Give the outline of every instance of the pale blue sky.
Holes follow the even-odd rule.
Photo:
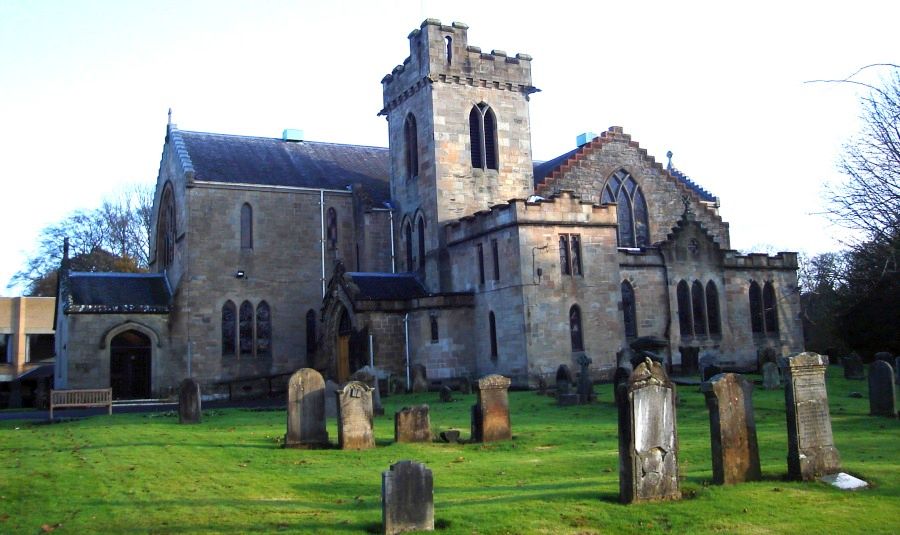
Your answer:
[[[103,196],[130,182],[155,182],[169,106],[179,127],[194,130],[277,137],[285,127],[304,128],[307,139],[386,146],[386,122],[375,116],[381,105],[380,79],[408,55],[407,35],[427,17],[468,23],[471,45],[533,55],[534,84],[543,90],[531,98],[534,159],[548,159],[574,147],[576,134],[619,125],[660,161],[672,149],[676,166],[721,199],[723,218],[731,223],[732,246],[744,250],[764,243],[777,250],[801,250],[813,253],[835,248],[834,228],[813,213],[821,211],[821,184],[839,178],[834,166],[843,142],[859,128],[856,87],[802,83],[808,79],[844,77],[864,64],[898,61],[898,4],[885,2],[689,2],[610,2],[494,3],[474,1],[307,2],[297,1],[4,1],[0,2],[0,149],[2,172],[0,294],[16,295],[21,289],[5,289],[5,283],[22,264],[42,227],[62,218],[73,209],[96,207]],[[860,79],[875,83],[878,73],[868,73]]]

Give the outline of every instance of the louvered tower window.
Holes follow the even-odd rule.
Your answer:
[[[471,160],[473,168],[485,170],[489,169],[498,170],[496,118],[492,110],[486,103],[480,103],[472,108],[469,118],[470,128]]]

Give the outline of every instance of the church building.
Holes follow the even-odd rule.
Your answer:
[[[466,25],[428,19],[409,35],[410,55],[381,80],[389,148],[315,142],[290,129],[277,139],[186,131],[168,123],[155,193],[149,274],[87,274],[62,270],[57,318],[56,388],[112,388],[118,398],[165,396],[189,375],[199,380],[206,394],[222,394],[240,380],[252,385],[310,366],[339,382],[369,362],[405,381],[412,365],[424,365],[431,381],[500,373],[523,387],[552,376],[560,364],[572,365],[584,354],[596,379],[612,375],[618,351],[644,336],[663,342],[665,359],[676,366],[707,352],[728,367],[752,369],[762,351],[786,354],[802,350],[796,253],[742,255],[730,248],[729,227],[718,214],[719,200],[673,167],[659,162],[619,127],[579,138],[576,148],[548,161],[533,161],[528,103],[532,94],[531,56],[469,46]]]

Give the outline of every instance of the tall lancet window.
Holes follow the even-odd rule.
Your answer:
[[[417,139],[417,129],[415,117],[410,113],[406,118],[404,125],[405,151],[405,156],[406,174],[409,179],[417,177],[419,173],[419,167]]]
[[[241,237],[241,248],[247,250],[253,249],[253,222],[252,209],[249,203],[243,203],[241,210],[241,219],[240,223]]]
[[[618,170],[608,180],[602,191],[601,203],[617,203],[618,225],[618,247],[640,247],[650,245],[648,221],[648,211],[646,201],[640,187],[629,173],[623,170]]]
[[[480,103],[472,108],[469,118],[470,130],[471,157],[472,167],[485,170],[489,169],[498,170],[496,118],[491,108],[486,103]]]

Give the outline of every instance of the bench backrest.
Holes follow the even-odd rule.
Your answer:
[[[51,405],[55,406],[72,405],[93,405],[110,404],[112,400],[112,388],[105,389],[66,390],[51,390]]]

